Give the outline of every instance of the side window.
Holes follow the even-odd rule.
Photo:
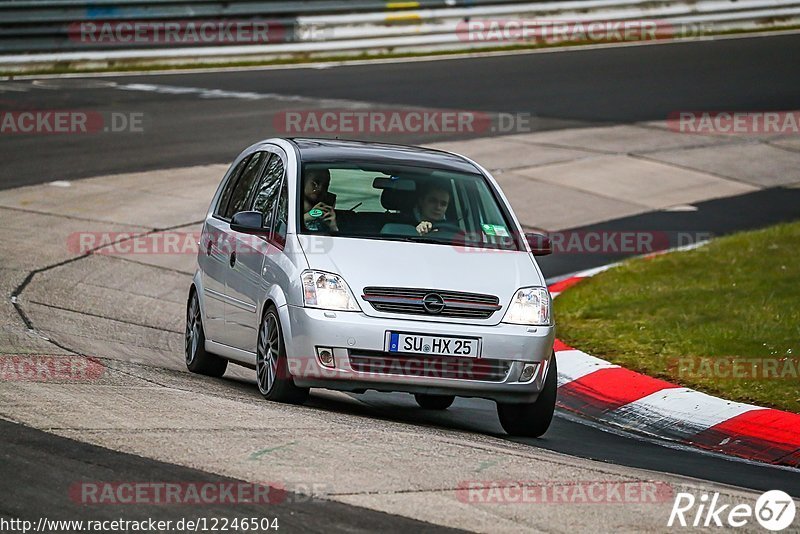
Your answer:
[[[264,216],[264,228],[272,228],[274,209],[281,185],[284,172],[283,164],[281,159],[277,154],[273,154],[267,164],[254,198],[252,210],[261,212]]]
[[[240,177],[250,158],[251,157],[245,157],[232,171],[221,195],[214,214],[223,217],[227,210],[227,207],[230,201],[232,193]]]
[[[274,233],[276,241],[282,245],[285,244],[287,231],[288,219],[288,209],[289,205],[287,180],[284,180],[283,183],[278,200],[275,218],[275,226]]]
[[[249,199],[257,183],[258,174],[266,154],[263,152],[258,152],[251,157],[241,176],[233,189],[230,200],[224,212],[219,215],[226,219],[230,219],[235,213],[245,210]]]

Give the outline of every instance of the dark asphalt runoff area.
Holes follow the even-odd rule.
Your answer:
[[[172,526],[182,519],[210,527],[214,518],[218,521],[248,520],[254,518],[271,522],[277,518],[277,528],[258,528],[255,532],[364,532],[461,532],[420,521],[322,499],[287,492],[278,484],[263,492],[261,502],[228,504],[239,495],[250,495],[248,489],[225,491],[236,486],[239,481],[187,468],[114,451],[61,437],[0,419],[0,456],[3,466],[0,482],[0,520],[20,519],[30,521],[35,527],[41,519],[97,521],[124,519],[130,521],[173,521]],[[207,490],[209,503],[193,504],[190,496],[187,504],[173,505],[116,503],[116,498],[125,499],[127,494],[121,490],[113,494],[95,490],[99,481],[119,481],[152,483],[179,483],[185,486],[219,488],[225,504],[214,504],[216,494]],[[51,527],[44,532],[73,532],[81,529],[59,529]],[[150,496],[154,501],[160,494],[154,489]],[[248,530],[229,527],[230,532],[243,532]],[[104,532],[124,530],[107,528]],[[1,533],[15,530],[0,528]],[[195,531],[184,527],[181,531]]]
[[[371,102],[375,106],[421,107],[536,114],[541,129],[662,119],[677,110],[800,110],[800,34],[765,38],[752,38],[474,58],[332,67],[115,77],[12,82],[16,90],[3,92],[4,82],[0,82],[0,110],[71,109],[144,113],[147,135],[134,133],[3,137],[0,147],[3,168],[0,189],[64,179],[229,161],[244,147],[257,140],[275,135],[274,116],[282,110],[332,106],[323,99]],[[65,497],[64,488],[77,479],[124,480],[204,479],[211,475],[82,444],[0,420],[0,455],[3,465],[0,489],[7,496],[0,505],[0,517],[65,516],[78,509]],[[761,490],[780,489],[800,498],[800,476],[798,472],[675,448],[601,430],[559,412],[549,432],[542,439],[516,441],[575,456]],[[800,189],[773,188],[737,197],[698,203],[696,212],[656,212],[610,221],[583,229],[645,229],[718,235],[800,218]],[[324,392],[312,394],[311,405],[322,409],[503,436],[491,402],[459,398],[450,410],[435,413],[417,408],[410,395],[369,393],[336,400]],[[392,531],[435,527],[336,503],[305,503],[295,510],[290,502],[275,513],[290,525],[312,530],[346,528]],[[541,259],[540,265],[548,278],[611,262],[619,257],[564,254]],[[305,97],[301,100],[250,99],[233,96],[198,96],[199,92],[173,94],[151,90],[121,90],[118,85],[137,84]],[[441,136],[373,136],[374,140],[420,144],[448,139]],[[161,509],[144,511],[151,517],[176,512]],[[245,516],[246,507],[234,511]]]

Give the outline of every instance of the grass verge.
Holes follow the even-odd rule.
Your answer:
[[[634,259],[582,282],[555,299],[555,309],[559,338],[572,346],[630,369],[729,399],[800,412],[800,262],[800,222],[792,222],[757,231],[741,233],[717,239],[699,249],[662,255],[649,259]]]

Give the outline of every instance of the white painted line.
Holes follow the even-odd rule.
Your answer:
[[[183,95],[187,94],[196,95],[201,98],[229,98],[249,100],[272,99],[292,99],[292,97],[281,95],[266,93],[247,92],[239,91],[229,91],[213,89],[165,85],[147,84],[120,84],[115,87],[120,90],[151,92],[162,94],[179,95]]]
[[[583,278],[587,278],[592,277],[598,274],[606,271],[620,264],[619,261],[618,263],[614,263],[601,266],[583,271],[575,275],[576,277]]]
[[[606,414],[609,419],[627,428],[654,435],[663,435],[666,431],[671,438],[688,439],[700,432],[751,410],[765,409],[756,406],[726,400],[687,388],[667,388],[651,394],[621,407]]]
[[[710,240],[705,240],[694,243],[682,246],[677,247],[668,251],[664,251],[664,253],[676,251],[687,251],[697,249],[709,244]]]
[[[12,82],[0,85],[0,92],[26,92],[30,89],[30,85],[26,84],[16,84]]]
[[[685,204],[683,205],[678,205],[667,207],[662,211],[673,212],[689,212],[698,211],[698,208],[693,205]]]
[[[595,357],[587,354],[579,350],[556,351],[558,370],[558,377],[559,387],[565,384],[602,369],[615,368],[619,368],[620,366]]]
[[[323,108],[327,106],[358,110],[374,108],[375,104],[363,101],[327,98],[316,98],[304,96],[273,93],[266,93],[239,91],[232,91],[195,87],[157,84],[135,83],[131,84],[112,84],[108,87],[120,90],[150,92],[171,95],[193,95],[203,99],[215,99],[222,98],[239,99],[251,101],[268,99],[283,102],[313,103]]]

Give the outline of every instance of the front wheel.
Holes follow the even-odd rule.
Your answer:
[[[534,403],[516,404],[497,403],[497,410],[501,425],[506,432],[511,435],[525,437],[541,437],[548,429],[552,420],[556,403],[557,389],[557,366],[555,356],[553,354],[548,370],[543,389]]]
[[[267,400],[295,404],[303,404],[307,398],[309,393],[309,388],[300,388],[296,386],[289,372],[287,360],[278,313],[274,306],[270,306],[264,315],[258,337],[256,367],[258,388],[260,392]]]
[[[451,406],[455,399],[455,397],[451,395],[414,394],[414,396],[417,403],[422,409],[437,410],[444,410]]]

